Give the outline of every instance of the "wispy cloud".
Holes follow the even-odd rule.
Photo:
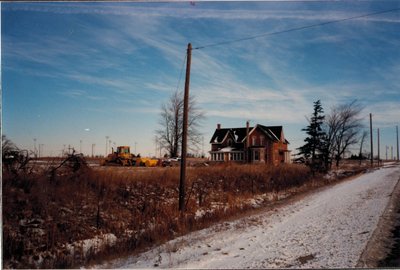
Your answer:
[[[366,2],[351,3],[352,9],[341,3],[261,2],[242,3],[200,2],[193,6],[186,2],[133,3],[79,3],[75,2],[39,3],[2,3],[2,18],[5,30],[2,34],[2,70],[8,75],[4,81],[8,83],[17,74],[25,84],[33,83],[41,91],[55,91],[66,104],[88,103],[86,109],[94,118],[103,114],[112,119],[112,126],[120,125],[121,116],[134,117],[141,126],[156,125],[161,105],[176,88],[183,67],[179,90],[184,86],[184,61],[187,42],[197,46],[262,34],[360,15],[390,8],[399,7],[397,2],[388,1],[378,4]],[[304,123],[312,110],[312,102],[321,99],[325,112],[329,112],[331,106],[356,99],[365,106],[364,114],[373,113],[376,126],[390,126],[398,122],[400,115],[399,96],[400,78],[398,26],[400,19],[398,11],[295,32],[249,40],[192,52],[191,94],[197,97],[197,101],[208,117],[207,124],[226,121],[231,123],[248,119],[267,124],[273,123],[298,127]],[[97,120],[105,134],[109,134],[103,117]],[[30,91],[21,88],[19,93],[35,98]],[[286,134],[290,141],[303,135]],[[151,138],[151,128],[144,137]],[[114,106],[101,106],[106,102]]]
[[[87,94],[86,91],[80,90],[72,90],[68,91],[60,92],[60,94],[68,97],[75,98],[79,98]]]
[[[287,106],[287,103],[280,103],[276,102],[274,103],[261,105],[244,108],[242,107],[230,106],[230,108],[216,109],[207,110],[207,116],[241,119],[248,119],[255,120],[266,123],[279,123],[287,125],[288,124],[300,123],[305,122],[305,116],[309,114],[309,110],[305,110],[292,106]]]
[[[58,93],[61,95],[75,99],[88,99],[94,101],[105,100],[105,97],[101,96],[92,95],[87,92],[88,91],[82,90],[69,90],[60,92]]]
[[[327,21],[336,20],[368,13],[369,12],[358,12],[347,10],[328,10],[324,12],[316,12],[302,9],[300,5],[298,9],[290,10],[279,8],[273,6],[268,10],[259,10],[252,8],[244,9],[246,8],[228,10],[221,8],[225,3],[217,3],[218,8],[212,8],[212,3],[200,3],[194,7],[185,3],[172,3],[155,6],[154,3],[147,3],[147,7],[144,3],[136,3],[128,5],[126,3],[112,4],[108,3],[101,6],[93,4],[78,4],[72,3],[64,4],[60,3],[54,4],[43,3],[39,4],[11,5],[4,5],[4,10],[9,10],[14,11],[18,10],[36,12],[46,12],[60,14],[95,14],[104,15],[139,16],[151,18],[158,17],[171,17],[180,18],[203,19],[234,20],[296,20],[309,21],[314,20]],[[357,19],[363,20],[396,23],[400,23],[400,19],[396,16],[384,14]],[[285,5],[284,1],[281,5]]]
[[[123,108],[117,108],[116,110],[120,112],[128,113],[132,114],[136,114],[140,113],[145,114],[152,114],[159,115],[160,111],[160,108],[154,107],[134,107],[136,108],[129,107],[125,107]]]
[[[121,93],[130,93],[134,92],[135,79],[131,79],[127,78],[123,79],[123,80],[119,78],[120,79],[103,78],[98,76],[93,75],[81,74],[76,74],[73,73],[65,75],[68,77],[72,80],[74,80],[91,85],[99,85],[107,87],[113,92],[115,91]]]
[[[392,101],[376,103],[377,104],[371,104],[366,108],[365,109],[366,113],[368,111],[372,113],[373,113],[373,119],[375,128],[376,127],[392,127],[399,123],[400,113],[400,100],[396,100],[398,101]]]
[[[173,87],[172,80],[171,83],[157,82],[148,82],[144,84],[145,87],[150,89],[162,92],[166,92],[171,93],[175,88]],[[177,83],[176,81],[175,83]],[[182,83],[181,84],[182,86]]]

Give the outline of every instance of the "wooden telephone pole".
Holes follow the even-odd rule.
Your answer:
[[[370,142],[371,146],[370,144],[371,150],[371,166],[373,166],[373,140],[372,125],[372,115],[370,112]]]
[[[378,127],[377,132],[377,139],[378,141],[377,140],[378,151],[377,149],[378,153],[378,167],[380,164],[380,131]]]
[[[396,126],[396,136],[397,140],[396,138],[397,144],[397,161],[399,161],[399,139],[398,130],[398,126]]]
[[[179,211],[183,212],[185,209],[185,189],[186,167],[187,145],[188,122],[189,94],[190,73],[191,61],[191,56],[192,46],[189,42],[187,49],[187,63],[186,68],[185,89],[184,93],[183,124],[182,140],[181,159],[180,175],[179,192]]]

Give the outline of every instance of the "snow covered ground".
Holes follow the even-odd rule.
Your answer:
[[[255,215],[230,222],[225,222],[200,231],[195,232],[168,242],[149,251],[136,256],[112,261],[106,264],[94,266],[98,268],[232,268],[342,268],[355,267],[360,256],[376,226],[388,202],[392,191],[400,178],[400,168],[398,165],[379,169],[314,193],[291,204]]]

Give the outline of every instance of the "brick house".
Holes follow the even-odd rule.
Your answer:
[[[210,141],[211,147],[211,151],[209,151],[212,161],[231,161],[238,162],[263,163],[277,165],[280,163],[290,163],[290,150],[288,150],[288,146],[289,142],[285,139],[282,126],[266,126],[257,124],[253,127],[250,127],[247,121],[246,127],[238,128],[222,128],[219,123]]]

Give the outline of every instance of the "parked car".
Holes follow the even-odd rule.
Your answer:
[[[181,160],[181,158],[179,157],[172,157],[174,158],[169,158],[168,161],[173,162],[177,162]]]
[[[161,165],[164,167],[166,167],[179,166],[179,164],[181,160],[181,158],[179,157],[175,157],[173,158],[169,158],[162,161]]]

